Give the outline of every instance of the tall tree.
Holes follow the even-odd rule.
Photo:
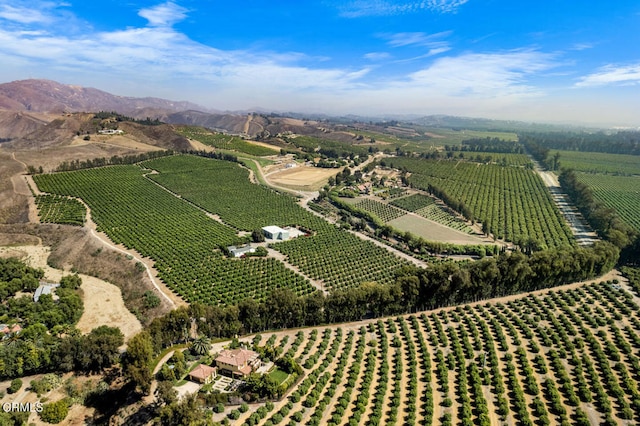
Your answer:
[[[149,392],[152,379],[152,375],[149,367],[153,357],[153,350],[151,337],[148,332],[144,331],[134,336],[128,343],[127,351],[123,359],[123,369],[126,377],[137,389],[146,394]]]

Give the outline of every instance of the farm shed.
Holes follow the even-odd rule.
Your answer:
[[[231,246],[227,247],[228,250],[233,256],[234,257],[238,258],[243,256],[247,254],[248,253],[255,253],[256,249],[249,244],[246,244],[248,245],[238,247],[234,246]]]
[[[285,240],[289,239],[289,231],[281,228],[277,226],[267,226],[262,228],[262,229],[267,239],[281,240]]]
[[[41,281],[39,286],[36,290],[33,298],[34,302],[38,302],[39,299],[41,295],[48,294],[52,294],[53,289],[60,286],[58,285],[60,284],[55,284],[43,282]]]

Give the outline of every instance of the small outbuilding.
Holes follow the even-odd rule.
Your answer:
[[[39,299],[41,295],[50,294],[52,294],[54,288],[59,287],[59,284],[48,283],[44,282],[41,281],[39,286],[36,290],[33,298],[34,302],[38,302]]]
[[[262,228],[266,238],[274,240],[288,240],[290,236],[288,230],[273,225],[271,226],[267,226]]]
[[[256,248],[251,246],[250,244],[246,244],[248,245],[237,247],[235,246],[231,246],[227,247],[228,250],[231,255],[236,258],[239,258],[248,254],[249,253],[254,253],[256,252]]]

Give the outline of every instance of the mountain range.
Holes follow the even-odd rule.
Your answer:
[[[246,114],[227,114],[209,110],[202,106],[184,101],[174,101],[153,97],[139,98],[114,95],[98,89],[64,84],[48,80],[29,79],[0,84],[0,142],[20,140],[24,141],[50,139],[55,142],[66,138],[61,134],[83,130],[82,115],[76,114],[103,111],[114,112],[137,119],[158,119],[166,123],[199,125],[215,129],[239,133],[247,130],[254,134],[260,129],[259,122],[245,127],[247,120]]]
[[[309,135],[324,131],[316,122],[331,123],[335,125],[357,123],[376,123],[385,127],[388,123],[401,121],[425,127],[461,128],[479,130],[559,130],[560,126],[534,124],[530,123],[437,115],[422,117],[367,118],[354,116],[336,117],[291,114],[262,114],[242,112],[229,113],[209,110],[202,106],[186,101],[174,101],[153,97],[139,98],[114,95],[98,89],[64,84],[49,80],[29,79],[0,84],[0,142],[24,140],[30,145],[29,141],[48,139],[53,143],[65,140],[70,132],[83,131],[82,119],[78,115],[69,120],[70,114],[93,113],[101,111],[115,112],[136,119],[157,119],[168,124],[184,124],[204,127],[215,130],[251,136],[275,134],[286,132]]]
[[[204,107],[186,101],[178,102],[153,97],[139,98],[118,96],[97,89],[71,85],[67,85],[48,80],[29,79],[0,84],[0,109],[44,113],[113,111],[137,118],[149,116],[159,112],[163,113],[189,110],[193,109],[207,111]]]

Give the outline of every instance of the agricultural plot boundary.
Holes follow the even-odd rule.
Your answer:
[[[577,173],[578,180],[589,186],[593,192],[594,197],[603,203],[608,207],[615,209],[621,218],[640,233],[640,176],[619,176],[596,174]]]
[[[485,230],[498,238],[526,246],[530,245],[549,248],[575,244],[574,238],[541,179],[534,171],[519,167],[502,166],[493,164],[480,164],[461,161],[454,164],[450,161],[440,161],[412,158],[400,157],[386,160],[387,165],[410,172],[408,179],[411,185],[426,191],[436,189],[445,193],[461,209],[468,209],[477,220],[483,223]]]
[[[361,282],[373,281],[384,284],[392,281],[394,270],[408,263],[390,253],[385,249],[337,227],[309,212],[298,204],[296,198],[249,182],[247,171],[232,163],[189,156],[182,156],[155,160],[145,163],[145,167],[151,167],[161,173],[148,176],[167,188],[208,211],[217,215],[226,223],[241,231],[251,231],[267,225],[297,226],[311,231],[314,235],[273,244],[273,248],[287,256],[287,261],[315,280],[322,280],[327,290],[358,286]],[[206,191],[197,190],[208,186]]]

